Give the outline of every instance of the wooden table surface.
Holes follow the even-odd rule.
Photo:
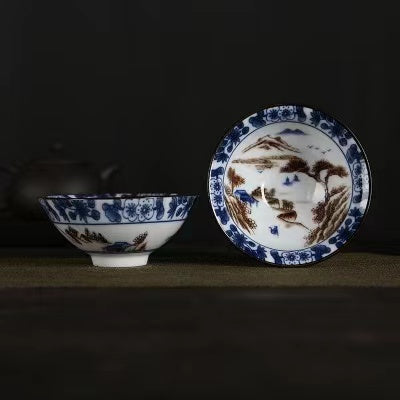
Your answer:
[[[80,399],[166,399],[222,399],[299,398],[397,398],[400,391],[400,290],[389,283],[372,287],[345,285],[316,286],[285,285],[278,287],[168,287],[107,287],[100,285],[89,287],[28,287],[4,286],[0,291],[0,381],[3,398]],[[69,267],[71,273],[85,267],[75,266]],[[302,269],[284,272],[301,274]],[[392,266],[391,275],[395,279],[396,268]],[[0,272],[0,284],[5,279]]]
[[[79,288],[59,289],[0,289],[0,372],[2,393],[9,393],[8,398],[88,399],[131,398],[145,399],[296,398],[300,395],[309,398],[381,398],[397,397],[400,389],[400,291],[396,289],[305,288],[299,289],[210,289],[198,288],[184,289]]]

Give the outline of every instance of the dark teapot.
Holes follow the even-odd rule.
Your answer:
[[[37,198],[46,194],[89,193],[101,193],[110,191],[110,182],[113,175],[120,167],[113,165],[108,166],[101,171],[95,171],[88,162],[83,162],[54,157],[46,159],[33,161],[26,164],[21,167],[14,176],[10,185],[7,202],[12,214],[27,219],[40,219],[44,217],[39,207]]]

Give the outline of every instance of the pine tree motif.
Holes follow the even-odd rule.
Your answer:
[[[138,235],[133,241],[133,246],[138,246],[143,243],[146,239],[148,235],[148,232],[144,232],[144,233]]]

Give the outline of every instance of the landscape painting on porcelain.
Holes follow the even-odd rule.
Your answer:
[[[345,243],[358,227],[368,205],[370,188],[369,172],[363,151],[352,134],[337,121],[321,112],[298,106],[282,106],[268,109],[254,115],[240,123],[224,138],[215,155],[210,169],[209,184],[210,200],[219,223],[233,243],[247,253],[263,261],[291,265],[313,263],[332,253]]]

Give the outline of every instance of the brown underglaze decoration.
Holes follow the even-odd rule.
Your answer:
[[[280,212],[276,217],[285,223],[287,227],[297,225],[309,231],[308,235],[305,237],[306,245],[314,245],[327,239],[337,231],[347,214],[347,210],[350,197],[349,188],[343,185],[329,189],[329,182],[331,177],[343,178],[348,176],[347,170],[341,165],[335,165],[325,159],[316,160],[312,165],[296,154],[280,154],[282,155],[264,156],[249,158],[239,158],[232,161],[232,163],[252,165],[259,171],[278,168],[281,173],[303,173],[314,180],[324,188],[324,198],[312,209],[313,221],[318,227],[311,229],[298,220],[298,216],[294,202],[277,198],[275,188],[269,190],[258,187],[251,192],[254,199],[266,201],[271,208]],[[251,210],[246,209],[247,205],[233,195],[235,186],[245,184],[245,179],[236,174],[234,169],[230,168],[228,172],[228,178],[232,186],[225,189],[225,199],[228,210],[235,222],[251,233],[253,229],[246,219]],[[252,149],[275,150],[281,151],[288,150],[295,153],[301,152],[278,136],[274,137],[267,135],[243,149],[242,154]]]
[[[264,170],[273,168],[278,166],[277,161],[288,160],[296,160],[300,157],[293,155],[280,155],[278,156],[260,157],[244,159],[236,159],[231,162],[236,163],[254,165],[257,170]]]
[[[310,228],[309,228],[302,223],[297,221],[296,222],[297,216],[297,212],[294,210],[287,212],[277,215],[277,218],[281,220],[290,226],[291,224],[300,226],[310,231]]]
[[[346,217],[350,196],[349,189],[343,185],[342,186],[334,188],[330,191],[328,201],[319,202],[316,207],[312,209],[314,217],[313,220],[320,224],[306,237],[307,245],[311,245],[316,244],[330,237],[335,232],[336,232]]]
[[[284,172],[291,173],[296,172],[303,173],[310,177],[320,184],[324,187],[325,195],[325,203],[329,202],[330,195],[328,185],[328,181],[331,176],[345,177],[349,176],[346,170],[343,166],[338,165],[334,165],[328,161],[323,159],[316,161],[311,168],[306,161],[300,158],[296,158],[291,160],[284,166],[280,169],[280,172]],[[326,171],[325,177],[323,179],[321,175],[322,171]]]
[[[145,241],[148,235],[148,231],[137,236],[133,241],[132,247],[133,246],[135,251],[144,251],[146,247],[146,241]]]
[[[270,207],[277,210],[282,211],[290,211],[294,209],[294,203],[285,199],[280,199],[274,196],[276,192],[275,188],[270,189],[264,188],[264,197]],[[254,198],[258,199],[263,199],[263,197],[261,193],[261,187],[258,187],[252,191],[251,194]]]
[[[279,136],[273,137],[268,134],[258,139],[255,143],[254,143],[244,148],[242,152],[244,153],[254,148],[264,149],[265,150],[276,149],[280,151],[287,150],[292,151],[298,153],[300,150],[292,146],[285,141]]]
[[[290,226],[291,224],[300,226],[308,230],[311,230],[301,222],[296,221],[297,217],[297,213],[294,209],[294,202],[283,199],[279,199],[274,196],[276,192],[275,188],[268,190],[264,187],[264,195],[267,202],[269,206],[275,210],[279,211],[283,211],[283,213],[277,215],[277,219],[278,218]],[[262,198],[261,193],[261,188],[259,187],[252,191],[252,196],[256,198]]]
[[[275,197],[276,190],[273,188],[269,190],[266,188],[265,187],[263,191],[264,193],[264,198],[268,199],[271,198]],[[261,187],[257,187],[257,188],[253,190],[251,194],[254,198],[258,199],[262,199],[263,197],[261,189]]]
[[[294,203],[291,201],[290,201],[283,199],[282,200],[277,198],[269,198],[271,199],[267,199],[267,201],[270,207],[280,211],[290,211],[294,209]]]
[[[94,242],[103,243],[109,244],[110,242],[106,239],[104,237],[101,233],[90,232],[88,228],[85,228],[85,229],[84,233],[80,233],[75,229],[69,226],[65,230],[65,234],[78,244],[90,243]]]
[[[228,171],[227,176],[230,186],[225,186],[225,192],[224,197],[225,203],[229,213],[236,224],[240,225],[243,229],[250,233],[252,233],[257,226],[254,220],[247,216],[251,213],[251,207],[249,206],[234,195],[235,188],[245,183],[245,179],[236,173],[235,169],[230,167]]]
[[[347,206],[349,198],[347,186],[340,186],[329,191],[329,177],[336,176],[340,178],[347,177],[348,173],[344,167],[340,165],[334,165],[328,161],[323,159],[316,161],[311,168],[305,160],[298,158],[289,160],[287,164],[280,169],[281,172],[291,173],[296,172],[305,174],[310,177],[323,186],[325,194],[324,201],[318,203],[316,207],[312,209],[314,222],[319,223],[318,227],[311,231],[306,240],[307,245],[315,244],[327,239],[337,230],[347,214]],[[322,178],[322,172],[326,173]]]

